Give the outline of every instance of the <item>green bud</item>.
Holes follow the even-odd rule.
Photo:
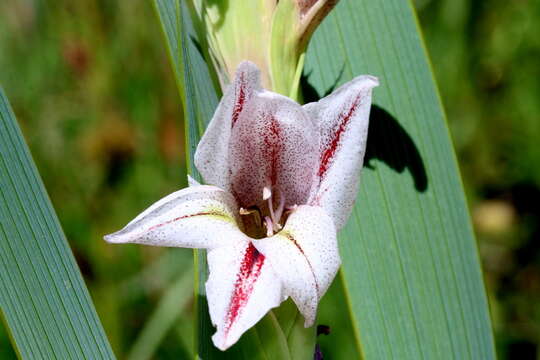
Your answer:
[[[216,69],[222,86],[228,84],[240,62],[247,60],[254,62],[261,69],[263,86],[268,89],[296,99],[298,98],[298,87],[304,61],[304,56],[310,37],[318,25],[335,5],[338,0],[192,0],[201,33],[205,36],[209,49],[208,53]]]

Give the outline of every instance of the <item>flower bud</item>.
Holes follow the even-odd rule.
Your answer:
[[[235,69],[243,60],[248,60],[258,65],[261,70],[263,87],[297,100],[298,94],[298,86],[304,63],[304,56],[310,37],[318,25],[335,5],[338,0],[240,0],[228,1],[218,0],[214,1],[192,0],[194,12],[201,31],[209,47],[209,55],[217,71],[222,87],[228,84],[233,77]]]

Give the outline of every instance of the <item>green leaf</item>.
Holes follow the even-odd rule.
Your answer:
[[[323,23],[312,40],[306,59],[307,88],[321,95],[360,74],[371,74],[379,77],[381,85],[375,89],[366,160],[356,207],[346,227],[340,234],[343,278],[357,341],[366,359],[494,359],[495,355],[488,307],[477,250],[458,169],[443,110],[413,10],[409,2],[401,0],[369,1],[343,0]]]
[[[73,256],[65,238],[9,104],[1,88],[0,91],[0,291],[0,303],[3,316],[19,357],[26,359],[78,359],[82,357],[96,359],[113,359],[114,357]]]

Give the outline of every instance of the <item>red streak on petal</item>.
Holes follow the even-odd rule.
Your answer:
[[[268,160],[270,167],[270,174],[269,174],[271,186],[275,186],[277,182],[278,162],[279,156],[282,150],[281,137],[281,129],[279,124],[275,117],[271,116],[269,123],[267,127],[265,127],[264,142],[266,146],[264,150],[265,156]]]
[[[146,230],[146,232],[149,232],[155,229],[169,224],[183,219],[195,217],[200,216],[214,216],[226,218],[228,217],[225,214],[217,212],[203,212],[199,213],[181,216],[165,222],[157,224],[153,226]]]
[[[239,88],[237,89],[237,93],[235,101],[235,103],[232,115],[231,128],[234,127],[235,124],[239,117],[239,116],[243,109],[245,101],[245,84],[244,73],[240,74],[239,84]]]
[[[246,250],[244,257],[241,263],[240,269],[237,275],[237,279],[234,286],[234,291],[228,310],[226,322],[225,334],[227,334],[244,307],[247,303],[252,292],[255,284],[261,272],[261,269],[264,263],[265,257],[250,243]]]
[[[330,166],[332,160],[334,156],[338,146],[341,140],[341,137],[344,132],[349,121],[352,117],[358,106],[361,99],[358,95],[347,113],[341,113],[337,128],[335,130],[331,140],[326,148],[321,155],[320,165],[318,173],[318,177],[323,177]]]
[[[318,295],[319,293],[319,287],[316,276],[315,275],[314,269],[311,263],[300,245],[293,236],[289,233],[285,233],[285,235],[296,247],[304,257],[309,267],[313,277],[317,293]]]

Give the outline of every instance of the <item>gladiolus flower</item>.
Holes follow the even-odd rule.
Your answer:
[[[104,238],[109,242],[207,249],[210,274],[206,286],[210,315],[217,330],[212,339],[216,347],[223,350],[234,344],[244,332],[254,325],[271,309],[290,296],[305,319],[305,327],[314,325],[318,303],[337,273],[340,263],[336,235],[349,216],[356,196],[366,143],[372,88],[379,84],[373,76],[359,76],[319,101],[301,106],[289,98],[261,88],[259,70],[251,62],[243,62],[238,67],[234,81],[226,90],[213,118],[199,144],[195,156],[195,165],[208,185],[201,185],[192,180],[189,187],[166,196],[139,215],[123,229]]]

